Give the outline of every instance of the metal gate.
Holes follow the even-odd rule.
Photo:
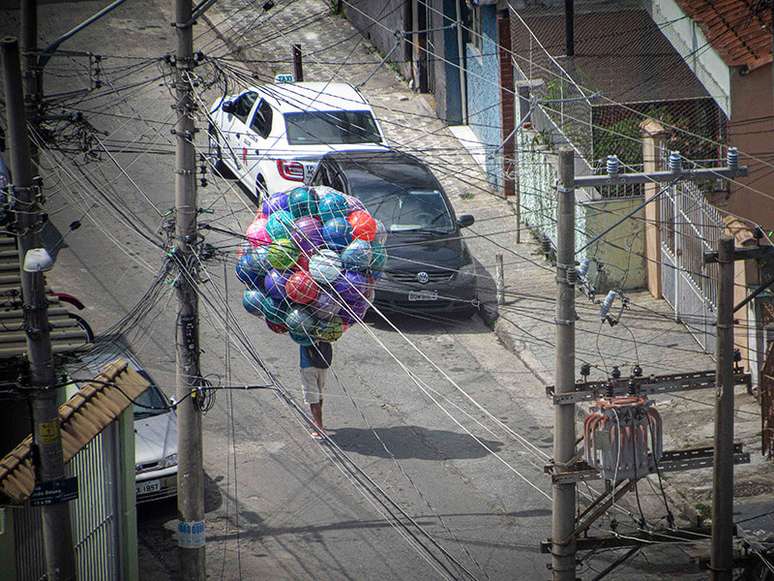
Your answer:
[[[662,194],[660,204],[662,287],[662,296],[673,307],[676,321],[681,322],[690,332],[705,352],[713,352],[715,343],[715,330],[718,287],[718,264],[704,264],[703,252],[716,250],[724,225],[720,212],[706,200],[700,189],[693,182],[680,182]]]
[[[78,476],[78,499],[70,503],[70,508],[78,578],[96,581],[118,581],[123,566],[119,523],[121,490],[120,468],[118,464],[119,452],[119,438],[115,421],[78,453],[67,465],[68,476]],[[40,521],[40,509],[27,505],[14,512],[14,530],[16,549],[16,567],[19,581],[37,581],[45,575],[45,568],[42,533]]]

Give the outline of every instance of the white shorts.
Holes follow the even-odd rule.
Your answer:
[[[313,367],[300,369],[302,384],[304,402],[307,404],[319,404],[322,400],[322,393],[324,388],[328,369],[321,369]]]

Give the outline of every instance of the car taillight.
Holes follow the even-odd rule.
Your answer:
[[[287,180],[304,182],[304,167],[301,163],[294,161],[290,161],[278,159],[277,164],[278,171],[281,177]]]

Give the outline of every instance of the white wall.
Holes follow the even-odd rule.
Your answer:
[[[730,119],[730,70],[715,50],[708,44],[707,39],[697,24],[683,12],[674,0],[651,0],[651,16],[678,53],[683,57],[696,76],[726,115]]]

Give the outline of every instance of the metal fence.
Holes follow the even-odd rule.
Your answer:
[[[68,476],[78,476],[78,499],[70,503],[70,508],[78,578],[91,581],[109,581],[121,579],[122,559],[119,518],[121,486],[120,469],[117,461],[119,449],[118,425],[114,422],[78,453],[67,465]],[[16,567],[19,581],[37,581],[45,575],[45,566],[40,515],[40,509],[28,505],[14,512],[14,533],[16,548]]]
[[[555,145],[563,143],[570,144],[588,165],[593,157],[592,107],[585,90],[574,81],[571,59],[561,64],[558,59],[549,53],[530,27],[516,11],[512,11],[511,26],[515,45],[513,49],[513,63],[518,77],[531,81],[540,81],[533,84],[533,93],[539,104],[533,111],[533,124],[537,130],[545,136],[545,140]]]
[[[706,352],[712,352],[714,346],[718,284],[718,264],[704,264],[704,252],[716,250],[718,241],[723,231],[724,225],[720,212],[706,200],[704,194],[693,182],[680,182],[663,193],[660,202],[662,289],[662,293],[666,301],[673,307],[676,321],[682,322]]]

